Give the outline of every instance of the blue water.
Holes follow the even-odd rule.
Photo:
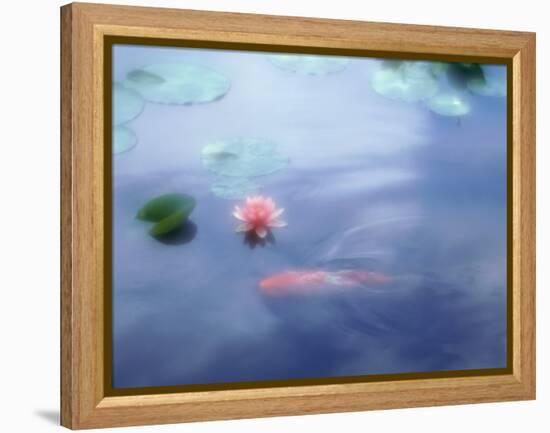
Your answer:
[[[381,60],[354,58],[343,72],[322,76],[304,76],[276,68],[263,53],[115,46],[113,60],[115,81],[122,81],[130,70],[152,63],[186,60],[211,67],[231,79],[231,89],[223,98],[208,104],[184,106],[147,103],[142,114],[129,124],[140,140],[134,149],[113,157],[113,387],[135,387],[493,368],[506,366],[506,98],[468,95],[472,110],[462,118],[439,116],[421,104],[389,99],[372,91],[369,79]],[[278,151],[290,159],[289,167],[261,179],[262,192],[285,208],[286,228],[274,229],[271,243],[249,242],[234,230],[237,224],[230,212],[239,201],[216,197],[209,189],[216,176],[201,165],[201,148],[211,140],[239,136],[266,138],[278,144]],[[265,277],[293,269],[364,270],[380,272],[393,278],[391,283],[378,287],[364,286],[297,296],[271,298],[258,291],[258,282]],[[135,219],[136,212],[149,198],[172,191],[192,194],[198,202],[183,233],[162,243],[148,234],[150,224]]]

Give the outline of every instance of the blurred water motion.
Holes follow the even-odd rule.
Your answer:
[[[114,49],[114,80],[122,83],[130,71],[143,70],[145,65],[185,62],[201,65],[224,76],[232,85],[223,98],[197,105],[170,105],[148,102],[139,116],[124,124],[139,137],[138,144],[113,159],[113,386],[132,387],[267,380],[504,367],[506,355],[506,99],[500,96],[503,66],[483,67],[490,85],[476,80],[458,89],[446,83],[445,68],[434,67],[440,91],[460,92],[470,110],[459,121],[433,112],[419,90],[434,92],[433,80],[415,84],[415,96],[392,100],[371,88],[372,76],[381,69],[381,60],[355,58],[330,68],[309,61],[306,73],[300,73],[301,61],[278,68],[266,54],[120,45]],[[233,174],[234,163],[209,172],[200,156],[206,144],[241,137],[264,137],[277,145],[277,155],[284,157],[284,169],[255,171],[236,166],[244,175],[231,182],[216,175]],[[296,296],[268,297],[257,290],[262,279],[298,270],[315,270],[331,275],[340,272],[383,274],[390,278],[386,284],[362,283],[344,290],[321,290]],[[187,225],[161,242],[147,234],[148,226],[134,219],[137,209],[151,197],[173,192],[191,193],[198,203]],[[284,207],[287,225],[261,241],[234,233],[233,208],[243,191],[260,191]],[[153,78],[138,73],[134,78],[148,83]]]

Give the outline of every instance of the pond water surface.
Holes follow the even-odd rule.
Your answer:
[[[113,156],[113,386],[119,388],[493,368],[506,366],[506,97],[479,95],[465,88],[457,90],[441,76],[439,86],[459,92],[468,104],[468,113],[459,116],[441,115],[423,101],[387,97],[373,88],[373,76],[383,65],[380,59],[353,58],[341,67],[314,76],[286,69],[263,53],[166,48],[118,45],[114,48],[113,79],[122,84],[129,72],[150,64],[184,62],[205,66],[227,78],[230,90],[210,102],[181,105],[145,101],[138,116],[123,124],[136,136],[128,150]],[[242,179],[246,184],[241,196],[254,192],[271,198],[283,209],[287,227],[274,229],[266,241],[234,231],[238,223],[231,213],[243,200],[236,189],[215,190],[212,185],[229,180],[205,166],[202,151],[211,142],[246,139],[262,140],[274,144],[283,164],[271,173]],[[373,272],[389,277],[385,284],[363,283],[352,286],[325,287],[295,295],[270,296],[258,289],[262,279],[290,271],[339,273],[343,270]],[[162,240],[149,235],[150,223],[136,219],[137,211],[150,199],[165,193],[186,193],[196,198],[196,207],[183,227]],[[492,66],[485,72],[505,74],[504,66]]]

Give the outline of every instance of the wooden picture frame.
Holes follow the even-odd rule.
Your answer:
[[[535,399],[535,34],[531,33],[318,19],[74,3],[61,7],[61,198],[61,425],[76,429],[320,413]],[[509,369],[491,374],[462,374],[410,376],[397,379],[384,378],[374,381],[308,384],[236,389],[204,390],[137,395],[113,395],[108,392],[105,362],[110,350],[106,343],[109,309],[103,288],[109,265],[104,247],[111,241],[106,230],[107,190],[106,174],[110,169],[105,151],[105,88],[111,84],[104,82],[107,40],[118,37],[146,38],[161,41],[184,41],[186,46],[238,46],[312,53],[346,52],[368,56],[458,60],[490,59],[507,64],[510,74],[508,82],[509,198],[509,336]]]

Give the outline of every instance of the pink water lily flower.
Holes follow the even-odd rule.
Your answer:
[[[287,223],[277,218],[284,212],[283,208],[277,209],[274,201],[270,198],[259,196],[247,197],[245,202],[242,207],[236,206],[232,215],[242,222],[236,229],[237,232],[247,232],[254,231],[258,237],[262,239],[266,237],[270,228],[281,227],[285,227]]]

